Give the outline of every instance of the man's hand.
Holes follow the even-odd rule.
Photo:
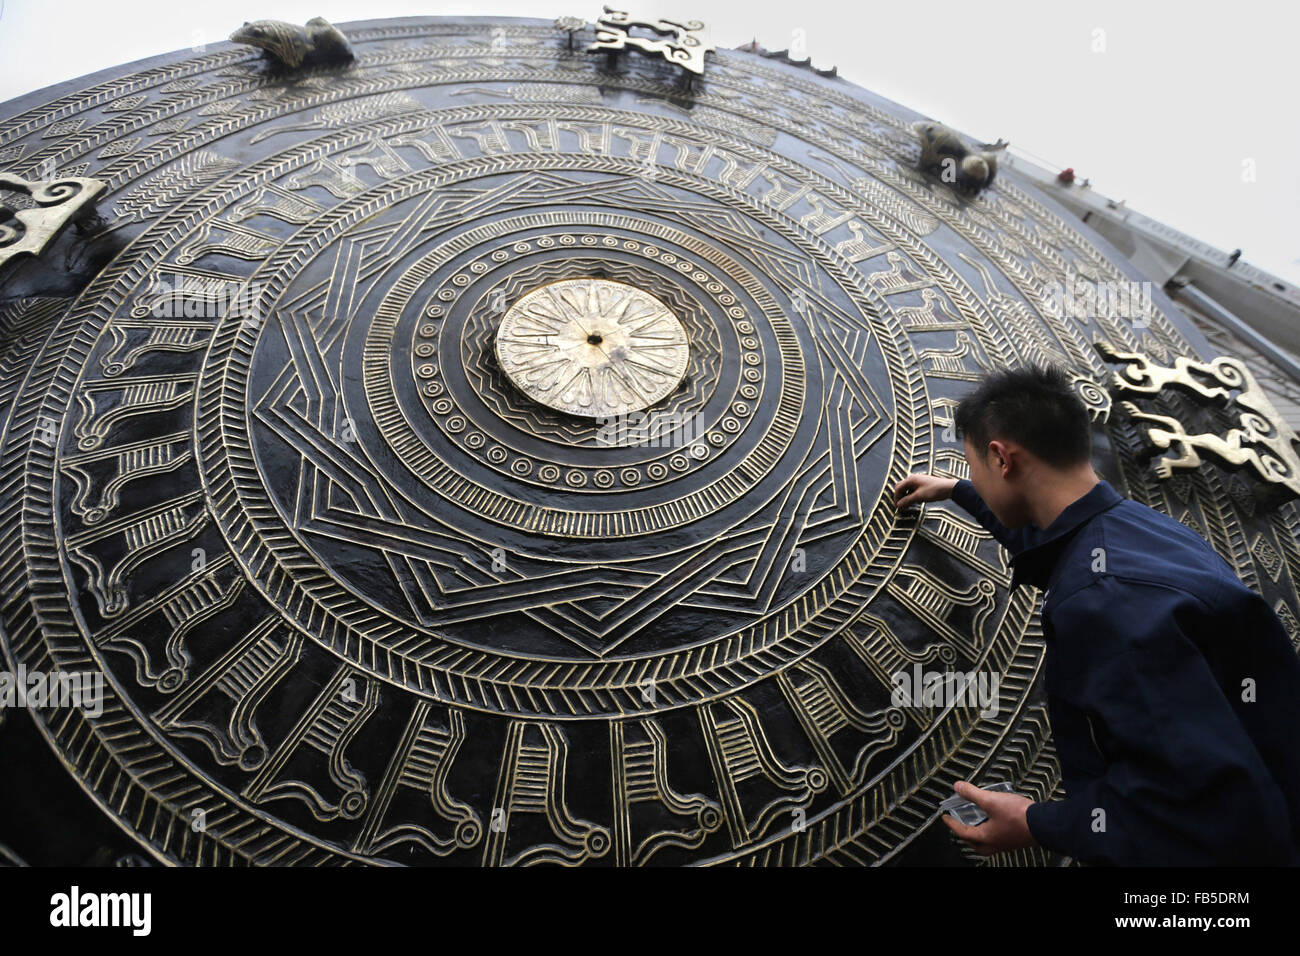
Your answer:
[[[979,806],[989,816],[985,822],[973,827],[963,825],[946,812],[943,816],[944,822],[954,834],[983,856],[1014,849],[1033,847],[1038,845],[1027,824],[1026,815],[1028,807],[1036,801],[1018,794],[982,790],[965,781],[959,781],[953,786],[956,793]]]
[[[916,473],[907,476],[895,485],[894,492],[894,501],[896,508],[901,509],[917,503],[944,500],[949,499],[958,480],[920,473]]]

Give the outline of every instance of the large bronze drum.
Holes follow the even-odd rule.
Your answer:
[[[1122,257],[1006,164],[989,189],[969,195],[918,169],[913,113],[831,76],[752,52],[714,50],[689,85],[671,57],[588,52],[595,33],[540,21],[418,19],[342,24],[357,57],[350,66],[279,67],[255,48],[227,43],[132,64],[5,104],[0,169],[31,182],[100,181],[97,213],[7,267],[1,287],[0,569],[5,667],[12,672],[103,675],[102,709],[48,705],[4,712],[6,808],[0,840],[39,858],[19,820],[47,829],[47,856],[78,863],[100,848],[168,864],[1066,864],[1042,849],[982,859],[953,839],[937,815],[955,780],[1006,781],[1037,799],[1062,796],[1043,695],[1037,591],[1012,590],[1004,552],[951,502],[899,515],[889,492],[910,471],[966,474],[951,408],[983,370],[1029,361],[1065,364],[1095,416],[1096,468],[1123,493],[1171,513],[1206,537],[1295,626],[1298,521],[1292,504],[1263,506],[1255,473],[1213,463],[1161,475],[1146,462],[1147,425],[1123,413],[1102,342],[1162,366],[1215,353],[1157,289],[1138,308],[1062,309],[1054,290],[1141,283]],[[1165,390],[1122,396],[1196,429],[1222,430],[1224,412]],[[972,675],[992,696],[955,703],[899,694],[900,683],[928,673]]]

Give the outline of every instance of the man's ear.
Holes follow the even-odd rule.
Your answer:
[[[989,442],[988,451],[991,466],[1003,472],[1003,477],[1006,477],[1005,471],[1012,465],[1011,449],[1002,441],[995,440]]]

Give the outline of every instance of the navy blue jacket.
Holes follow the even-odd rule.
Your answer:
[[[1044,530],[1033,524],[1010,530],[998,521],[967,479],[958,481],[951,497],[1011,552],[1012,588],[1026,583],[1042,589],[1046,687],[1050,720],[1066,792],[1065,800],[1033,803],[1027,811],[1028,828],[1041,846],[1096,865],[1300,865],[1300,658],[1275,613],[1198,534],[1167,515],[1123,497],[1105,479],[1070,505]]]

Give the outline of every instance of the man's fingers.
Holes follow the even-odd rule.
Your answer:
[[[975,829],[959,822],[952,814],[945,812],[942,818],[944,823],[958,836],[964,839],[967,838],[967,832]]]
[[[953,785],[958,794],[966,799],[971,801],[987,813],[997,801],[997,797],[1001,794],[980,789],[965,781],[960,781]]]
[[[982,834],[974,827],[967,826],[959,822],[952,815],[945,813],[943,817],[944,822],[954,835],[966,842],[974,848],[978,849],[982,844]]]
[[[981,799],[983,792],[967,781],[956,781],[954,785],[954,791],[960,796],[973,802],[987,813],[989,809]],[[970,839],[977,836],[977,828],[958,823],[950,825],[958,836],[969,840],[973,843],[978,841]]]
[[[989,856],[1007,849],[1038,845],[1023,821],[1017,822],[1017,809],[1012,806],[1016,797],[1028,804],[1033,802],[1021,795],[979,789],[967,781],[957,781],[954,785],[954,790],[960,797],[972,801],[986,812],[988,819],[977,827],[966,826],[946,813],[943,820],[953,834],[982,856]],[[993,809],[1000,806],[1000,814]]]
[[[907,507],[918,500],[921,494],[920,487],[920,477],[916,475],[909,475],[897,483],[894,489],[895,506],[900,509]]]

